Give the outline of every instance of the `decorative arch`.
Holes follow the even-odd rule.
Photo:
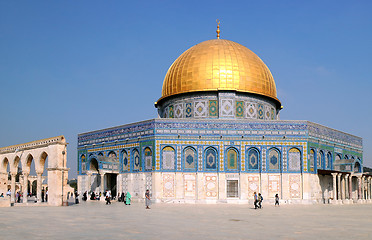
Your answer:
[[[9,161],[7,157],[6,157],[2,159],[0,167],[0,172],[6,173],[7,171],[8,165],[10,169]]]
[[[37,173],[38,172],[39,172],[43,173],[45,166],[45,162],[47,161],[48,155],[45,151],[43,152],[42,153],[39,158],[39,161],[36,161],[35,165]]]
[[[325,167],[325,155],[323,150],[321,150],[318,152],[317,163],[317,168],[320,169],[324,169]]]
[[[259,170],[260,166],[260,153],[258,149],[254,147],[247,149],[246,158],[246,165],[249,171],[250,170]]]
[[[359,162],[355,162],[354,167],[354,173],[361,173],[361,164]]]
[[[332,153],[331,152],[327,152],[327,156],[326,167],[327,169],[331,169],[332,167]]]
[[[288,152],[288,169],[291,171],[301,171],[301,152],[299,148],[293,147]]]
[[[218,157],[217,150],[213,147],[209,147],[205,150],[204,157],[205,155],[204,160],[205,170],[216,171],[218,170]]]
[[[193,147],[189,146],[183,150],[183,165],[185,170],[196,170],[197,162],[197,153],[195,149]]]
[[[339,164],[342,158],[342,155],[340,154],[336,154],[335,157],[334,163],[337,164]]]
[[[86,156],[85,154],[81,154],[80,158],[81,162],[81,172],[85,172],[86,170],[86,159],[87,161]]]
[[[98,160],[97,159],[93,157],[93,158],[90,159],[89,164],[89,170],[93,172],[98,172],[99,168]]]
[[[237,149],[233,147],[231,147],[226,150],[225,160],[226,158],[226,169],[229,170],[238,170],[238,166],[239,160],[238,162],[239,157],[239,153]]]
[[[130,162],[128,154],[126,150],[122,150],[121,152],[122,166],[123,171],[129,171]]]
[[[170,146],[167,146],[162,149],[162,168],[165,170],[174,170],[175,168],[175,150],[174,148]]]
[[[314,149],[310,149],[309,160],[309,169],[312,173],[315,169],[315,160],[316,156],[315,151]]]
[[[141,162],[140,155],[138,149],[134,148],[136,149],[133,149],[132,153],[133,165],[133,170],[136,171],[140,171],[141,169]]]
[[[110,151],[107,153],[107,157],[114,161],[118,160],[117,159],[117,155],[115,151]]]
[[[30,152],[25,159],[22,167],[22,172],[25,173],[30,173],[31,166],[33,159],[35,163],[35,160],[32,154]]]
[[[269,149],[268,159],[269,165],[268,163],[269,169],[270,170],[280,170],[280,166],[281,154],[279,149],[275,148],[270,148],[272,149]]]
[[[152,149],[151,151],[150,147],[146,147],[144,150],[144,156],[145,170],[152,170]]]
[[[19,169],[18,168],[20,161],[21,161],[19,156],[15,156],[15,157],[11,165],[10,171],[14,174],[17,174]]]

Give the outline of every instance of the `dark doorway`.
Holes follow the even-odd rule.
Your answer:
[[[116,197],[117,193],[117,176],[118,174],[111,173],[107,173],[106,175],[107,185],[106,184],[107,188],[106,190],[110,190],[111,192],[112,197]]]

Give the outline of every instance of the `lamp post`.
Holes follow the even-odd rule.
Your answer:
[[[62,206],[68,206],[68,202],[65,202],[64,199],[64,174],[65,166],[64,168],[65,163],[66,147],[67,143],[65,146],[65,150],[62,151],[63,158],[62,165]]]

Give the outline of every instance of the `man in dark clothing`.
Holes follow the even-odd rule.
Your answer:
[[[43,187],[41,194],[42,202],[44,202],[45,191]]]

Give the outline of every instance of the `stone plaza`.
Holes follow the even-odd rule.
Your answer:
[[[72,204],[68,207],[24,207],[17,205],[11,208],[2,208],[0,225],[1,239],[18,239],[22,238],[35,239],[162,239],[372,239],[372,216],[368,213],[372,211],[372,204],[335,205],[331,204],[323,205],[319,204],[309,205],[283,205],[276,207],[264,201],[263,209],[255,210],[251,205],[241,204],[171,204],[161,203],[152,205],[150,210],[145,209],[144,203],[137,203],[127,206],[119,202],[114,202],[111,206],[99,201],[88,201],[76,205]]]

